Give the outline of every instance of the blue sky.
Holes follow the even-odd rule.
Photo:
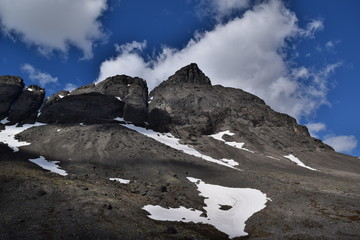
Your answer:
[[[0,0],[0,75],[20,75],[27,85],[36,84],[46,87],[47,96],[64,89],[70,89],[101,80],[116,74],[124,74],[141,77],[147,80],[150,90],[181,67],[195,61],[214,83],[243,89],[262,97],[273,109],[293,115],[300,123],[308,126],[312,134],[344,153],[360,156],[360,129],[358,125],[360,117],[355,107],[360,101],[360,61],[358,57],[360,37],[355,24],[360,22],[360,0],[275,0],[265,1],[243,0],[83,0],[64,0],[55,2],[46,0],[20,0],[16,1]]]

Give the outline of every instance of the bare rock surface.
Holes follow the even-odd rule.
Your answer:
[[[111,121],[117,117],[121,117],[123,113],[124,103],[112,96],[106,95],[99,93],[94,92],[92,93],[88,93],[76,95],[70,95],[53,102],[53,103],[44,109],[42,111],[38,119],[39,122],[48,123],[87,123],[106,122]]]
[[[9,111],[11,106],[19,96],[21,94],[22,90],[24,87],[23,79],[17,76],[12,76],[6,75],[4,76],[0,76],[0,120],[8,116]]]
[[[45,96],[45,89],[35,85],[31,85],[25,88],[21,94],[17,99],[10,110],[8,120],[12,123],[17,123],[24,124],[29,123],[31,124],[36,122],[38,111],[42,104]]]
[[[332,148],[313,138],[310,136],[306,127],[298,125],[295,119],[287,115],[273,111],[263,100],[251,94],[238,89],[225,87],[218,85],[212,87],[209,80],[194,63],[178,71],[166,81],[162,83],[151,92],[149,96],[151,100],[149,106],[149,126],[157,130],[165,132],[169,131],[178,136],[184,139],[189,139],[193,136],[209,135],[225,130],[229,130],[237,134],[232,139],[246,143],[251,149],[263,151],[265,147],[268,151],[274,150],[284,150],[291,151],[291,146],[313,151],[330,150]],[[189,80],[193,78],[188,76],[202,76],[194,79],[203,79],[201,80]],[[198,74],[185,74],[189,72],[195,72]]]
[[[137,77],[133,78],[125,75],[118,75],[116,76],[107,78],[103,81],[97,84],[92,84],[81,87],[75,90],[70,93],[71,95],[75,95],[84,93],[97,92],[116,97],[120,99],[125,103],[123,116],[126,121],[130,121],[134,123],[142,126],[147,119],[147,108],[148,90],[146,82],[142,79]]]

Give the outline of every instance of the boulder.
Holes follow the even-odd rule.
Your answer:
[[[45,111],[47,108],[56,102],[69,94],[69,91],[61,91],[59,92],[58,92],[49,97],[45,102],[41,109],[41,112]]]
[[[124,103],[116,98],[112,96],[107,95],[100,93],[93,92],[91,93],[87,93],[76,95],[69,95],[59,99],[44,109],[41,113],[38,119],[39,122],[48,123],[101,123],[112,122],[114,118],[121,117],[123,116]]]
[[[36,122],[38,111],[42,104],[45,94],[45,89],[35,85],[31,85],[24,89],[24,90],[13,105],[10,111],[8,119],[11,123],[16,123],[25,124],[27,123],[31,124]]]
[[[137,125],[143,125],[147,118],[147,108],[148,90],[146,82],[142,79],[137,77],[133,78],[125,75],[119,75],[110,77],[101,82],[97,84],[90,84],[79,88],[71,92],[70,95],[74,95],[93,92],[104,93],[102,94],[113,96],[119,99],[125,103],[123,117],[126,121],[130,121]]]
[[[4,76],[0,76],[0,120],[1,120],[7,117],[9,113],[11,106],[15,101],[21,93],[24,86],[23,79],[17,76],[12,76],[6,75]]]

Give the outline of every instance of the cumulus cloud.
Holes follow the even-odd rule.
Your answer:
[[[346,153],[351,153],[357,146],[358,142],[355,136],[349,135],[351,136],[326,136],[323,141],[327,144],[333,147],[336,151]]]
[[[64,53],[68,51],[69,45],[73,45],[83,51],[84,58],[92,58],[92,49],[95,41],[104,39],[105,35],[102,30],[101,24],[97,19],[107,7],[106,0],[63,0],[59,1],[37,0],[28,1],[24,0],[10,1],[0,1],[0,17],[1,29],[4,34],[15,39],[18,37],[23,41],[28,44],[37,46],[40,52],[44,54],[49,54],[55,50]]]
[[[322,24],[318,21],[311,21],[307,28],[303,29],[298,26],[297,19],[294,13],[284,7],[283,2],[276,0],[264,2],[245,12],[241,18],[236,18],[224,24],[219,24],[211,31],[196,34],[183,49],[176,49],[169,47],[163,47],[161,54],[149,60],[142,56],[142,51],[146,46],[146,42],[134,42],[116,47],[117,56],[103,62],[100,67],[100,73],[97,81],[103,80],[107,77],[118,74],[124,74],[141,77],[147,80],[150,90],[166,79],[180,68],[195,61],[213,83],[243,89],[263,98],[271,107],[278,111],[290,114],[298,119],[312,113],[322,104],[327,104],[326,96],[328,91],[327,80],[330,74],[341,64],[337,63],[326,66],[322,69],[302,66],[296,67],[289,63],[284,53],[288,50],[287,41],[297,38],[312,37],[315,32],[321,28]]]
[[[29,64],[25,64],[21,66],[21,70],[28,74],[29,78],[33,81],[38,83],[41,87],[45,87],[45,85],[52,83],[56,83],[58,82],[58,78],[56,77],[54,77],[48,73],[42,72],[31,65]]]
[[[322,131],[326,130],[326,125],[324,123],[320,123],[320,122],[318,123],[308,123],[306,126],[308,129],[311,135],[312,136],[317,138],[317,133]]]

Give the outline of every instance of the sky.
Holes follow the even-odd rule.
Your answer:
[[[356,23],[360,22],[360,1],[356,0],[175,0],[59,0],[55,1],[41,0],[0,0],[0,75],[17,75],[22,77],[27,85],[35,84],[46,88],[47,97],[61,90],[70,90],[83,85],[101,81],[110,76],[121,74],[141,77],[147,81],[150,91],[180,68],[193,62],[197,63],[214,84],[243,89],[260,97],[275,110],[295,117],[300,124],[307,126],[313,136],[319,138],[340,152],[360,157],[360,115],[355,108],[360,101],[360,61],[358,57],[360,36]]]

